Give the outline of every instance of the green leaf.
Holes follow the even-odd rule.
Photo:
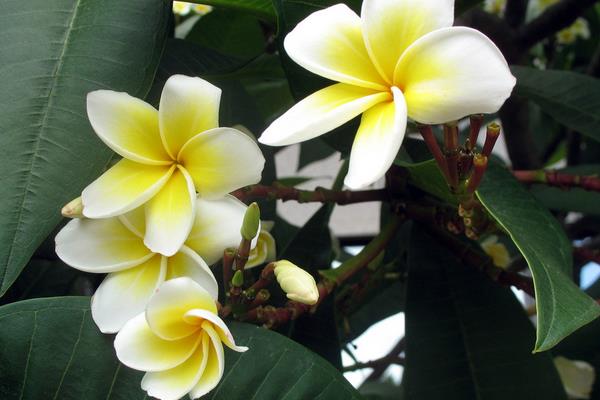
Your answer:
[[[28,399],[142,400],[147,397],[140,387],[142,372],[134,371],[120,364],[114,354],[113,337],[101,334],[91,319],[89,307],[90,298],[85,297],[65,297],[59,298],[29,300],[0,307],[0,376],[2,380],[0,387],[0,396],[3,400]],[[231,330],[238,344],[248,346],[250,350],[241,354],[226,350],[226,366],[221,384],[204,398],[209,399],[242,399],[246,398],[271,399],[289,398],[306,399],[314,398],[329,399],[361,399],[359,395],[335,368],[300,345],[274,332],[248,324],[230,323]]]
[[[540,70],[528,67],[512,66],[511,70],[517,78],[517,84],[514,94],[525,97],[534,102],[545,112],[562,124],[595,140],[600,141],[600,98],[600,80],[589,76],[569,71],[549,70]]]
[[[529,351],[535,339],[531,324],[517,300],[510,289],[500,287],[471,267],[463,266],[446,248],[436,245],[432,238],[416,227],[411,238],[406,310],[406,368],[403,382],[408,399],[426,400],[431,399],[463,400],[468,399],[528,399],[532,398],[566,400],[565,394],[549,353],[533,354]]]
[[[79,195],[82,189],[99,175],[110,159],[112,153],[94,134],[89,124],[85,109],[87,92],[98,89],[125,91],[137,97],[144,97],[152,81],[164,43],[170,11],[167,2],[160,0],[109,0],[100,2],[91,0],[32,0],[25,4],[18,0],[6,0],[1,3],[0,27],[2,66],[0,70],[0,153],[0,168],[3,172],[0,183],[0,296],[12,284],[36,248],[60,220],[60,209],[66,202]]]
[[[192,3],[208,5],[236,10],[252,14],[263,19],[268,22],[271,22],[275,20],[275,13],[272,2],[271,0],[191,0],[188,2]]]
[[[308,165],[314,162],[321,160],[330,156],[336,151],[326,143],[319,137],[301,143],[299,160],[298,165],[299,170]]]
[[[409,173],[409,183],[414,186],[451,204],[457,205],[457,198],[451,193],[445,180],[435,160],[429,160],[424,162],[414,163],[409,163],[397,160],[394,163],[407,169]]]
[[[252,16],[247,14],[230,10],[216,9],[201,18],[194,26],[185,38],[206,48],[209,48],[224,54],[230,55],[242,59],[249,59],[257,56],[264,51],[266,45],[264,35],[259,20]]]
[[[29,300],[0,307],[0,376],[2,380],[0,387],[0,398],[7,400],[20,399],[43,400],[41,399],[131,400],[147,398],[140,387],[142,373],[134,371],[120,364],[114,354],[111,336],[103,335],[97,328],[91,318],[89,307],[90,299],[86,297],[57,297],[59,298]]]
[[[527,261],[534,280],[538,316],[537,337],[534,352],[548,350],[574,331],[593,320],[600,315],[600,307],[571,281],[572,260],[571,245],[559,223],[512,175],[508,170],[492,162],[487,170],[484,180],[477,193],[481,202],[490,214],[509,235]]]

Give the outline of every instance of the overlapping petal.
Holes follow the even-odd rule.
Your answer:
[[[181,277],[189,277],[201,286],[216,300],[218,297],[218,284],[213,274],[204,260],[195,252],[187,246],[183,246],[178,253],[173,256],[168,258],[167,277],[166,279],[169,280]]]
[[[458,119],[471,114],[496,112],[509,96],[516,82],[502,54],[489,38],[474,29],[463,27],[450,27],[429,33],[417,40],[405,51],[396,68],[394,82],[403,91],[407,104],[409,117],[421,123],[438,124]]]
[[[103,333],[114,333],[119,331],[127,321],[144,311],[146,305],[155,291],[165,279],[167,267],[167,259],[155,254],[151,259],[137,266],[126,270],[109,274],[100,285],[92,298],[91,309],[93,318],[96,324]]]
[[[169,256],[175,254],[183,244],[191,230],[194,218],[196,199],[196,193],[192,179],[184,168],[178,165],[178,168],[158,193],[145,204],[146,225],[144,242],[147,247],[154,252]]]
[[[144,238],[145,232],[145,207],[141,206],[141,207],[136,208],[131,211],[124,214],[118,216],[119,219],[125,227],[126,227],[133,233],[140,238]]]
[[[151,330],[147,323],[144,313],[141,313],[126,323],[116,336],[114,344],[117,356],[121,362],[131,368],[146,371],[159,371],[173,368],[187,360],[195,351],[200,344],[201,339],[201,335],[191,335],[182,339],[173,341],[166,341],[156,336]]]
[[[214,298],[204,289],[192,280],[188,278],[178,278],[167,281],[163,284],[149,302],[146,309],[146,318],[150,327],[155,334],[164,339],[169,340],[175,340],[180,339],[198,331],[200,327],[192,325],[184,321],[183,317],[185,313],[192,309],[202,309],[216,314],[217,310]]]
[[[201,256],[207,264],[211,265],[221,258],[225,249],[239,245],[241,238],[240,230],[247,206],[236,198],[229,194],[221,199],[215,200],[209,200],[199,197],[196,201],[196,213],[193,226],[189,236],[186,242],[187,245]]]
[[[118,218],[96,220],[84,219],[75,219],[70,221],[58,234],[55,239],[57,255],[67,264],[82,271],[97,273],[105,273],[123,270],[140,264],[150,259],[153,255],[145,246],[140,238],[134,234],[122,224]]]
[[[299,102],[271,124],[263,133],[259,140],[260,142],[268,145],[281,146],[300,142],[314,138],[342,125],[376,104],[390,100],[392,96],[388,91],[382,92],[346,84],[335,84],[318,91]]]
[[[431,31],[452,26],[454,15],[454,0],[403,0],[397,1],[363,0],[361,14],[363,33],[367,49],[378,71],[391,83],[394,75],[394,69],[404,50],[420,37]]]
[[[169,400],[176,400],[181,398],[186,394],[191,391],[201,378],[208,360],[209,349],[210,345],[210,339],[206,333],[203,333],[201,346],[198,346],[192,355],[184,362],[173,368],[167,370],[154,372],[148,372],[144,375],[141,385],[142,389],[147,391],[149,395],[160,399]]]
[[[173,173],[175,166],[151,166],[137,163],[123,158],[82,191],[82,200],[84,208],[83,213],[87,218],[106,218],[116,216],[127,212],[143,204],[158,193]]]
[[[137,162],[152,165],[165,165],[170,163],[171,159],[163,147],[159,131],[158,112],[155,108],[141,100],[131,96],[126,93],[107,90],[98,90],[89,93],[87,97],[87,111],[90,122],[94,130],[102,141],[117,153],[126,158]]]
[[[192,177],[197,191],[204,198],[218,198],[238,188],[260,182],[265,160],[257,144],[250,137],[239,131],[232,128],[216,128],[197,135],[188,141],[181,150],[178,159]]]
[[[224,355],[222,343],[217,333],[213,328],[210,322],[204,322],[201,326],[203,330],[210,338],[210,342],[206,357],[206,363],[201,377],[198,382],[190,392],[190,399],[196,399],[207,393],[216,387],[222,377],[224,369]]]
[[[249,349],[244,346],[239,346],[235,344],[235,341],[230,331],[224,322],[219,317],[219,316],[206,310],[200,309],[192,309],[185,313],[183,317],[185,321],[192,324],[199,325],[204,329],[204,321],[208,321],[223,343],[232,350],[239,352],[244,352]]]
[[[381,103],[368,110],[363,114],[360,126],[355,138],[352,148],[348,172],[345,178],[345,184],[352,189],[357,189],[368,185],[383,177],[393,162],[401,145],[406,131],[407,115],[406,103],[399,88],[393,87],[394,101]]]
[[[299,23],[285,38],[284,45],[287,53],[294,61],[308,70],[331,80],[377,90],[386,90],[386,84],[375,68],[365,47],[363,39],[360,18],[344,4],[339,4],[334,6],[315,12]]]
[[[221,89],[200,78],[181,75],[172,75],[165,84],[161,96],[159,108],[159,117],[160,133],[166,149],[173,159],[177,158],[180,150],[186,142],[194,136],[202,132],[218,127],[219,106],[221,94]]]

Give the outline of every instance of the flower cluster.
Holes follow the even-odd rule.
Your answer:
[[[103,333],[118,333],[115,345],[119,359],[133,368],[147,371],[141,387],[160,399],[176,399],[188,393],[193,399],[203,395],[217,384],[223,371],[223,343],[237,352],[246,350],[235,346],[228,330],[217,314],[218,285],[209,265],[221,258],[225,248],[238,246],[247,206],[227,193],[260,181],[264,159],[255,141],[237,129],[217,127],[221,90],[200,78],[175,75],[168,79],[162,93],[159,110],[127,94],[106,90],[90,92],[86,100],[90,123],[101,140],[123,158],[82,191],[82,195],[64,207],[63,214],[76,218],[69,222],[56,236],[56,251],[60,258],[72,267],[88,272],[108,274],[92,298],[92,317]],[[180,327],[168,318],[180,318],[185,327]]]

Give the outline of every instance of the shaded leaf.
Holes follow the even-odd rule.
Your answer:
[[[600,80],[586,75],[568,71],[550,70],[541,70],[534,68],[518,66],[512,66],[511,70],[517,79],[517,83],[514,94],[525,97],[534,102],[546,113],[559,122],[572,129],[600,142],[600,115],[598,111],[600,107]]]
[[[535,339],[532,325],[510,289],[497,286],[478,271],[464,266],[446,249],[435,245],[432,238],[416,227],[411,238],[406,310],[406,368],[403,382],[408,399],[426,400],[431,399],[530,399],[534,393],[536,398],[567,400],[549,353],[533,354],[529,351]]]
[[[208,5],[236,10],[249,13],[257,16],[269,22],[275,20],[275,14],[271,0],[191,0],[188,2],[194,3]]]
[[[528,263],[534,280],[538,315],[537,338],[534,351],[548,350],[574,331],[600,315],[600,307],[571,281],[572,262],[571,245],[558,221],[517,181],[508,170],[492,162],[489,167],[477,194],[483,205],[500,226],[505,229]]]
[[[3,97],[0,105],[0,186],[0,296],[11,285],[34,251],[61,219],[59,210],[65,203],[78,195],[84,187],[97,177],[110,160],[111,152],[93,133],[85,111],[86,93],[98,89],[109,89],[127,92],[134,96],[144,97],[150,87],[163,46],[170,12],[168,3],[161,0],[109,0],[101,2],[89,0],[31,0],[26,8],[20,0],[6,0],[1,3],[0,27],[2,67],[0,71],[0,91]]]

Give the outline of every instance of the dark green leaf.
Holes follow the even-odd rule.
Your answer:
[[[527,400],[533,398],[567,400],[549,353],[531,354],[530,350],[535,338],[531,324],[517,300],[509,289],[499,287],[476,270],[463,266],[447,249],[435,245],[432,238],[417,228],[413,232],[410,249],[406,312],[406,366],[403,384],[406,389],[407,398],[420,400],[435,399],[481,400],[496,399],[520,399]]]
[[[298,167],[299,170],[308,165],[312,163],[323,159],[333,154],[335,150],[320,138],[316,138],[311,140],[301,143],[299,160]]]
[[[75,196],[101,172],[111,158],[111,152],[93,133],[85,112],[86,93],[98,89],[125,91],[137,97],[144,97],[152,81],[163,46],[170,12],[168,2],[160,0],[109,0],[100,2],[89,0],[34,0],[24,3],[18,0],[4,0],[0,17],[0,51],[2,62],[0,73],[0,168],[3,172],[0,181],[0,296],[11,285],[36,248],[60,220],[60,207]]]
[[[570,280],[572,265],[571,245],[558,221],[542,206],[531,195],[512,175],[508,170],[492,162],[489,167],[481,186],[478,191],[478,196],[484,206],[501,227],[505,229],[526,260],[532,273],[535,285],[536,303],[538,314],[537,338],[534,351],[541,351],[549,349],[577,329],[593,320],[600,315],[600,307]]]
[[[115,356],[111,336],[103,335],[97,328],[91,318],[89,307],[90,299],[86,297],[66,297],[62,298],[38,299],[15,303],[0,307],[0,379],[0,398],[7,400],[17,399],[40,400],[52,399],[71,400],[85,399],[90,400],[141,400],[146,398],[139,385],[143,374],[120,365]]]
[[[228,8],[252,14],[258,16],[266,21],[270,22],[275,20],[275,14],[271,0],[192,0],[189,2],[193,3],[209,5],[217,7]]]
[[[540,70],[528,67],[512,66],[511,70],[517,78],[517,85],[515,89],[515,94],[523,96],[536,103],[545,112],[561,123],[570,128],[594,139],[600,141],[600,98],[600,80],[589,76],[569,71],[547,70]]]
[[[89,297],[67,297],[62,298],[39,299],[11,304],[0,308],[0,395],[3,400],[21,399],[36,400],[58,399],[65,400],[131,400],[148,398],[139,387],[143,373],[131,370],[118,363],[115,356],[111,336],[101,334],[90,317]],[[309,399],[318,397],[322,399],[360,399],[359,395],[335,368],[300,345],[272,331],[246,324],[234,323],[229,325],[237,342],[250,348],[246,353],[236,353],[226,350],[226,366],[221,384],[204,398],[210,399],[281,399],[286,398]]]
[[[265,45],[265,40],[261,26],[259,21],[251,15],[231,10],[216,9],[199,19],[187,36],[186,40],[191,41],[207,48],[242,59],[249,59],[257,56],[264,51]]]

